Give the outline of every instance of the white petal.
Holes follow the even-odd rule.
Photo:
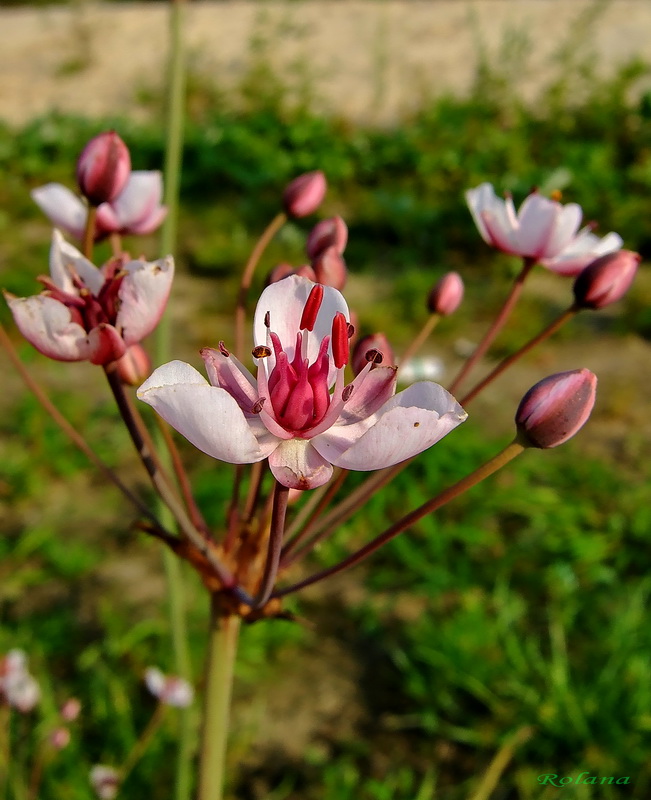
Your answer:
[[[145,670],[144,679],[146,685],[151,694],[160,699],[165,687],[165,677],[161,670],[155,667],[150,667]]]
[[[120,307],[116,320],[116,328],[121,332],[125,342],[129,345],[139,342],[155,328],[163,313],[169,294],[174,274],[174,261],[172,256],[153,262],[133,261],[125,265],[124,269],[129,273],[123,280],[119,290]]]
[[[333,472],[332,465],[315,450],[310,441],[302,439],[296,438],[282,441],[269,457],[269,466],[274,477],[283,485],[293,489],[305,490],[319,487],[329,480]]]
[[[259,442],[254,434],[253,429],[235,400],[223,389],[211,386],[196,369],[183,362],[173,361],[158,368],[138,390],[137,397],[150,405],[173,427],[199,449],[213,457],[231,463],[252,463],[264,459],[276,446],[277,440],[268,434]]]
[[[277,334],[290,361],[293,359],[297,334],[305,304],[312,289],[315,284],[308,279],[297,275],[291,275],[265,288],[261,295],[256,308],[254,319],[254,345],[268,345],[265,317],[269,311],[270,330]],[[350,319],[349,311],[345,300],[339,291],[331,287],[324,287],[323,299],[313,331],[307,334],[307,358],[311,364],[316,357],[322,339],[331,333],[333,317],[339,312],[344,314],[346,321]],[[267,373],[271,371],[275,363],[274,355],[263,360]],[[329,378],[329,385],[333,384],[336,370],[332,363]]]
[[[561,207],[554,226],[545,248],[545,257],[553,257],[562,251],[572,242],[579,228],[582,217],[582,208],[577,204],[571,203]]]
[[[69,309],[59,301],[45,295],[38,295],[26,298],[17,298],[5,295],[17,326],[25,338],[41,353],[56,360],[67,361],[87,360],[94,349],[89,341],[85,330],[78,324],[71,321]]]
[[[133,171],[130,176],[125,187],[118,197],[110,203],[114,210],[120,225],[120,229],[132,232],[145,220],[149,218],[154,210],[160,205],[162,194],[162,177],[160,171]]]
[[[466,419],[467,415],[453,397],[442,387],[433,383],[424,382],[415,384],[389,400],[378,412],[375,424],[359,437],[355,439],[355,426],[343,427],[334,427],[312,440],[314,446],[322,456],[336,466],[361,471],[379,469],[396,464],[430,447]]]
[[[524,201],[520,207],[518,216],[519,226],[516,236],[517,251],[520,255],[536,258],[545,257],[549,243],[558,221],[562,207],[556,202],[533,191]]]
[[[71,277],[73,273],[80,277],[85,285],[94,295],[98,295],[104,282],[104,277],[100,270],[87,259],[72,245],[65,240],[59,231],[54,229],[50,251],[50,274],[55,284],[60,288],[72,294],[78,294],[78,290],[75,286]]]
[[[49,183],[31,191],[32,198],[55,226],[64,230],[80,240],[83,236],[87,215],[87,210],[81,199],[66,187],[57,183]]]

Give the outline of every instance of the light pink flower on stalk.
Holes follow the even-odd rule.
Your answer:
[[[133,171],[121,193],[113,201],[101,203],[97,209],[95,240],[100,240],[113,233],[124,235],[146,235],[157,229],[167,215],[167,207],[161,205],[163,187],[161,173],[157,171]],[[81,199],[65,186],[57,183],[50,183],[35,189],[30,193],[33,199],[54,225],[81,240],[83,236],[87,217],[87,207]]]
[[[192,702],[194,698],[194,691],[189,682],[182,678],[174,676],[166,676],[162,671],[155,667],[150,667],[146,669],[144,676],[145,683],[149,691],[161,702],[175,707],[184,708],[189,706]]]
[[[574,276],[596,257],[618,250],[622,245],[622,238],[617,234],[611,232],[601,239],[591,232],[591,225],[579,230],[583,213],[579,205],[572,203],[563,205],[534,191],[527,196],[517,213],[511,197],[498,198],[491,184],[485,183],[466,192],[466,199],[471,213],[484,242],[510,254],[532,259],[558,274]]]
[[[99,800],[113,800],[117,795],[120,784],[120,774],[115,768],[105,765],[98,764],[91,767],[89,778],[94,791]]]
[[[257,362],[257,379],[221,344],[219,350],[205,348],[202,352],[210,382],[191,366],[178,360],[159,367],[140,388],[137,394],[192,443],[212,457],[232,463],[253,463],[268,457],[271,471],[281,484],[294,489],[316,488],[330,480],[334,466],[356,470],[374,470],[396,464],[430,447],[466,418],[465,412],[448,392],[434,383],[417,383],[395,396],[396,368],[367,365],[347,387],[344,382],[344,369],[349,359],[349,311],[340,292],[294,275],[267,287],[260,297],[254,317],[254,356]]]
[[[20,298],[4,293],[17,325],[23,335],[35,348],[48,357],[62,361],[88,360],[95,364],[106,364],[123,356],[129,346],[139,342],[155,328],[165,308],[174,272],[174,263],[171,257],[153,262],[123,258],[109,260],[100,270],[85,258],[55,230],[50,255],[50,276],[38,278],[46,288],[41,294],[26,298]]]
[[[35,678],[30,674],[27,665],[27,657],[24,651],[17,649],[12,649],[0,661],[0,696],[8,705],[13,707],[22,713],[28,713],[36,706],[40,699],[41,693],[39,685]]]

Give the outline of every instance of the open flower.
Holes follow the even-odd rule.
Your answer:
[[[207,348],[202,351],[210,383],[192,366],[176,360],[158,368],[140,388],[137,394],[198,448],[215,458],[232,463],[253,463],[268,457],[271,471],[281,484],[296,489],[316,488],[329,480],[334,466],[356,470],[375,470],[401,462],[433,445],[467,417],[464,411],[449,393],[435,383],[417,383],[395,396],[396,368],[368,364],[348,386],[344,386],[344,369],[348,360],[349,312],[343,296],[336,290],[293,275],[265,288],[255,309],[253,354],[257,362],[257,379],[221,344],[218,350]]]
[[[45,356],[62,361],[90,360],[93,364],[106,364],[123,356],[129,346],[139,342],[155,328],[165,308],[174,272],[172,257],[153,262],[130,260],[126,257],[110,259],[100,270],[85,258],[55,230],[50,253],[50,276],[38,278],[46,288],[41,294],[26,298],[5,294],[16,323],[24,337]]]
[[[101,240],[112,233],[140,235],[151,233],[159,227],[167,213],[167,208],[161,204],[162,196],[162,180],[161,173],[157,171],[133,171],[120,194],[109,202],[101,203],[97,209],[95,240]],[[33,190],[31,194],[33,199],[54,225],[81,240],[84,233],[88,210],[84,202],[68,188],[59,183],[49,183]]]
[[[39,684],[29,672],[27,664],[27,657],[24,651],[17,649],[13,649],[0,659],[0,699],[4,699],[7,704],[15,708],[22,713],[28,713],[36,706],[40,699],[41,695]]]
[[[516,213],[511,197],[498,198],[491,183],[484,183],[466,193],[466,199],[471,213],[484,242],[505,252],[534,260],[551,270],[563,275],[576,275],[589,263],[599,256],[618,250],[622,245],[622,238],[617,234],[611,232],[601,239],[591,232],[590,225],[579,230],[583,212],[578,204],[570,203],[565,206],[534,191],[528,195]]]
[[[194,696],[194,690],[190,683],[181,677],[165,675],[161,670],[155,667],[150,667],[145,670],[144,678],[145,683],[149,691],[162,703],[172,706],[183,708],[187,707],[192,703]]]

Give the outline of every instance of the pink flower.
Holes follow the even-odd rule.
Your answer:
[[[396,368],[368,364],[348,386],[344,386],[344,369],[348,359],[349,311],[340,292],[292,275],[265,288],[255,309],[253,354],[257,362],[257,380],[221,343],[219,351],[206,347],[202,352],[210,383],[190,365],[177,361],[159,367],[140,388],[137,394],[192,443],[212,457],[232,463],[253,463],[268,457],[271,471],[281,484],[296,489],[315,488],[329,481],[334,466],[356,470],[375,470],[401,462],[433,445],[466,418],[465,412],[448,392],[434,383],[418,383],[395,396]]]
[[[315,212],[321,204],[327,190],[327,183],[324,173],[320,171],[313,171],[299,176],[288,184],[283,194],[283,203],[286,214],[292,218],[299,218],[307,216]]]
[[[461,276],[455,272],[451,272],[444,274],[430,292],[427,303],[430,312],[444,316],[453,314],[458,308],[463,300],[464,290],[464,285]]]
[[[194,698],[194,691],[189,682],[179,677],[164,675],[157,667],[149,667],[145,672],[144,679],[148,690],[161,702],[173,706],[183,708],[188,707],[192,702]]]
[[[118,771],[112,767],[104,765],[98,764],[91,767],[89,778],[94,791],[99,800],[112,800],[116,797],[120,784],[120,776]]]
[[[96,364],[106,364],[121,357],[129,346],[139,342],[155,328],[165,308],[174,272],[172,257],[153,262],[141,260],[111,259],[100,270],[86,259],[55,230],[50,255],[50,276],[39,278],[46,288],[41,294],[26,298],[20,298],[4,293],[18,327],[23,335],[35,348],[48,357],[62,361],[88,360]]]
[[[15,649],[8,652],[0,661],[0,697],[4,697],[6,703],[23,713],[28,713],[36,706],[40,699],[41,693],[39,685],[35,678],[29,673],[27,665],[27,657],[24,651]]]
[[[490,245],[511,254],[533,259],[549,269],[563,275],[576,275],[589,263],[598,256],[618,250],[622,245],[622,239],[618,234],[610,233],[601,239],[591,232],[590,225],[579,230],[582,217],[581,207],[571,202],[565,206],[534,191],[525,199],[517,213],[511,198],[499,199],[490,183],[484,183],[466,193],[466,198],[471,214],[484,241]]]
[[[623,250],[616,253],[608,254],[597,259],[590,264],[580,273],[575,282],[573,289],[576,305],[581,308],[601,309],[622,299],[631,286],[636,275],[641,259],[639,255],[631,251]]]
[[[95,240],[100,240],[112,233],[140,235],[149,234],[158,228],[167,214],[167,208],[161,205],[162,193],[162,177],[159,171],[133,171],[130,175],[125,187],[115,199],[99,205],[97,211]],[[32,197],[53,224],[80,240],[82,239],[87,217],[87,208],[81,199],[66,187],[57,183],[50,183],[32,190]]]

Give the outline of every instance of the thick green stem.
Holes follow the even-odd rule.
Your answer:
[[[169,24],[169,50],[165,161],[164,172],[164,201],[168,209],[161,236],[161,250],[163,255],[175,253],[176,247],[180,183],[184,130],[186,73],[184,39],[184,0],[171,0]],[[163,555],[168,590],[170,623],[176,674],[192,682],[190,655],[188,650],[184,583],[181,565],[171,552],[166,550]],[[192,709],[188,708],[181,711],[175,790],[175,800],[189,800],[192,790]],[[168,360],[170,345],[170,318],[168,310],[157,327],[154,346],[155,361],[158,365]],[[166,521],[172,516],[160,500],[159,511]]]
[[[233,679],[240,621],[239,617],[232,615],[224,615],[218,597],[214,596],[212,600],[208,650],[206,665],[206,677],[201,749],[198,800],[222,800],[224,787],[226,750],[229,727],[229,718]]]

